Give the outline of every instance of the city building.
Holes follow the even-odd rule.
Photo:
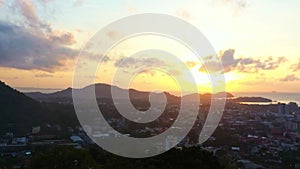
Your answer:
[[[284,103],[278,103],[278,113],[281,114],[286,114],[286,104]]]
[[[286,113],[294,113],[298,111],[299,109],[298,105],[296,104],[298,103],[292,102],[291,102],[287,104],[286,107]]]
[[[38,134],[41,130],[40,126],[34,126],[36,127],[32,127],[32,134]]]

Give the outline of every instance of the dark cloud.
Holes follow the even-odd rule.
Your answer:
[[[287,61],[288,60],[284,57],[279,57],[276,59],[272,58],[274,57],[269,57],[269,58],[265,60],[255,59],[250,58],[240,59],[240,61],[237,67],[237,70],[241,72],[251,73],[255,73],[260,71],[261,70],[272,70],[276,69],[283,63]]]
[[[223,66],[223,70],[220,70],[220,64],[214,60],[211,59],[214,57],[207,57],[203,60],[205,60],[205,64],[200,67],[199,71],[206,71],[206,69],[213,72],[220,71],[225,73],[234,70],[241,72],[248,73],[255,73],[260,71],[261,70],[273,70],[277,68],[283,63],[287,61],[285,57],[280,57],[276,58],[270,57],[268,59],[262,60],[263,59],[243,58],[236,59],[234,58],[235,50],[233,49],[228,49],[228,50],[220,52],[219,56],[218,56]]]
[[[299,81],[300,79],[293,74],[289,74],[291,75],[287,75],[286,77],[280,79],[280,81],[286,81],[284,82],[293,81]]]
[[[75,43],[76,43],[76,41],[74,35],[69,32],[61,32],[55,31],[57,32],[52,32],[54,33],[50,34],[49,38],[55,43],[57,43],[63,45],[71,45]]]
[[[235,67],[236,67],[239,61],[240,60],[235,60],[234,57],[235,50],[233,49],[229,49],[225,51],[221,54],[220,58],[221,60],[221,62],[223,66],[224,71],[227,72],[234,68]]]
[[[206,63],[202,65],[199,69],[199,71],[204,72],[208,72],[206,71],[213,72],[228,72],[236,67],[238,63],[241,60],[235,60],[234,57],[235,50],[233,49],[229,49],[225,51],[221,51],[217,57],[211,56],[204,57],[204,62]],[[218,59],[221,61],[216,61],[216,59]],[[221,64],[222,62],[222,66]]]
[[[290,69],[295,72],[299,70],[300,70],[300,58],[298,62],[299,63],[293,64],[291,65]]]
[[[102,56],[101,58],[101,62],[107,62],[111,60],[108,56],[104,55],[106,56]]]
[[[47,36],[32,32],[24,27],[18,26],[8,23],[0,22],[0,54],[0,66],[7,67],[11,67],[21,69],[38,69],[42,70],[51,71],[55,67],[63,65],[63,61],[77,55],[78,51],[70,48],[66,46],[62,43],[47,37]]]
[[[41,20],[37,15],[35,6],[31,0],[14,0],[16,11],[22,16],[22,20],[17,22],[19,24],[14,24],[15,22],[11,21],[0,21],[0,60],[0,66],[5,67],[11,67],[21,69],[37,69],[52,72],[57,66],[64,66],[64,61],[78,55],[79,51],[68,46],[75,44],[76,42],[75,38],[72,33],[59,30],[53,30],[51,25]],[[48,0],[40,0],[40,2],[48,2]]]

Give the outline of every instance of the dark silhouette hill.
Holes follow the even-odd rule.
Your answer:
[[[212,97],[213,96],[215,97],[213,98],[220,99],[229,99],[233,97],[234,97],[231,93],[225,92],[220,92],[218,93],[213,94],[209,93],[199,94],[196,93],[183,96],[183,98],[189,100],[189,101],[193,101],[199,99],[202,104],[210,104]]]
[[[240,97],[238,98],[230,99],[230,101],[235,102],[272,102],[272,100],[270,99],[265,98],[261,97]]]
[[[39,102],[10,87],[3,82],[0,81],[0,133],[2,134],[5,132],[13,132],[19,134],[23,134],[30,133],[33,126],[40,126],[46,123],[55,124],[61,124],[76,123],[77,121],[72,107],[67,107],[63,105],[55,104],[51,104],[51,105]],[[66,121],[62,122],[65,117]]]
[[[116,95],[114,95],[114,98],[119,99],[125,99],[126,94],[129,92],[130,99],[133,100],[148,100],[150,92],[143,91],[139,91],[134,89],[123,89],[116,86],[112,86],[107,84],[100,83],[96,83],[98,84],[95,84],[95,92],[97,99],[111,99],[112,97],[111,92],[112,88],[115,91]],[[47,94],[36,92],[25,93],[26,96],[30,97],[35,100],[45,102],[55,102],[68,103],[72,102],[72,88],[67,88],[67,89],[53,93]],[[165,96],[166,95],[167,99],[172,100],[174,101],[179,99],[179,97],[173,95],[167,92],[164,92]],[[90,89],[92,86],[92,84],[81,89],[73,89],[76,90],[84,91]],[[158,94],[154,94],[154,97],[158,95],[162,93],[156,93]]]
[[[145,91],[141,91],[134,89],[123,89],[116,86],[112,86],[107,84],[100,83],[96,83],[98,84],[95,84],[95,92],[97,99],[105,98],[106,99],[111,99],[112,97],[111,92],[112,88],[115,92],[116,90],[116,95],[114,95],[114,98],[119,99],[125,99],[125,95],[129,92],[130,99],[133,100],[148,100],[150,92]],[[53,93],[47,94],[42,93],[38,92],[24,93],[28,96],[38,101],[47,102],[52,102],[71,103],[72,101],[72,88],[67,88],[67,89]],[[191,101],[196,100],[198,96],[199,97],[200,97],[203,102],[210,102],[213,94],[207,93],[203,94],[199,94],[195,93],[196,94],[189,94],[182,97]],[[176,96],[173,95],[167,92],[164,92],[169,102],[170,101],[176,102],[180,101],[180,97]],[[224,96],[226,96],[226,98],[231,98],[234,96],[230,93],[226,92],[222,92],[214,94],[216,98],[220,98]],[[82,91],[87,90],[92,87],[92,84],[81,89],[74,89],[76,90],[80,90]],[[160,94],[162,93],[157,93],[153,95],[155,96]]]

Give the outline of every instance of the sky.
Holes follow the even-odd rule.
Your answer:
[[[207,0],[203,1],[195,0],[153,0],[149,1],[141,0],[117,0],[113,1],[105,0],[0,0],[0,80],[13,87],[48,88],[62,89],[72,86],[73,74],[80,51],[91,38],[103,27],[123,17],[144,13],[159,13],[171,15],[180,18],[197,27],[207,38],[214,48],[223,66],[222,74],[224,75],[226,84],[226,91],[233,92],[300,92],[300,22],[298,21],[300,1],[296,0]],[[95,78],[95,82],[110,83],[115,71],[120,70],[118,86],[135,88],[141,90],[167,90],[175,92],[180,90],[175,79],[179,79],[187,86],[192,82],[188,80],[186,74],[190,72],[194,75],[199,91],[204,92],[211,91],[209,78],[203,64],[185,47],[171,39],[165,37],[150,35],[130,38],[114,47],[107,54],[97,54],[105,59]],[[133,58],[127,60],[120,65],[124,59],[138,52],[151,48],[159,48],[178,56],[188,69],[176,65],[176,63],[162,60],[164,56],[154,55],[149,58],[142,58],[138,54]],[[168,73],[155,69],[144,70],[132,77],[132,71],[144,65],[151,67],[162,66],[166,68]],[[203,56],[205,64],[213,69],[215,63],[207,56]],[[107,35],[113,39],[119,32],[111,32]],[[121,81],[132,78],[129,86]],[[89,61],[98,64],[94,59]]]

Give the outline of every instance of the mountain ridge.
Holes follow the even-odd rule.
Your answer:
[[[0,81],[0,127],[0,133],[13,132],[19,134],[27,134],[31,132],[31,128],[35,126],[41,126],[47,123],[54,124],[74,124],[78,122],[74,112],[73,107],[69,106],[68,107],[61,105],[55,103],[50,105],[45,103],[41,103],[29,97],[24,94]],[[63,119],[68,119],[67,122],[63,121],[62,123]]]
[[[96,97],[99,98],[112,98],[111,93],[111,88],[115,88],[113,89],[117,92],[116,98],[124,98],[124,97],[128,91],[129,92],[130,98],[133,99],[143,99],[147,97],[148,98],[150,93],[152,92],[148,91],[142,91],[135,89],[132,88],[126,89],[111,85],[103,83],[96,83],[95,86]],[[69,87],[69,88],[59,91],[52,93],[31,92],[25,93],[25,95],[30,97],[33,99],[40,101],[48,102],[52,102],[58,99],[58,100],[65,99],[71,99],[72,97],[72,92],[73,88]],[[206,99],[211,99],[211,98],[213,94],[216,98],[220,98],[225,96],[228,98],[234,97],[231,93],[227,92],[220,92],[215,94],[207,93],[201,94],[197,93],[189,94],[182,96],[182,98],[193,99],[194,99],[199,96]],[[177,96],[165,91],[163,92],[169,99],[180,99],[180,96]],[[93,84],[92,84],[75,90],[86,90],[93,86]]]

